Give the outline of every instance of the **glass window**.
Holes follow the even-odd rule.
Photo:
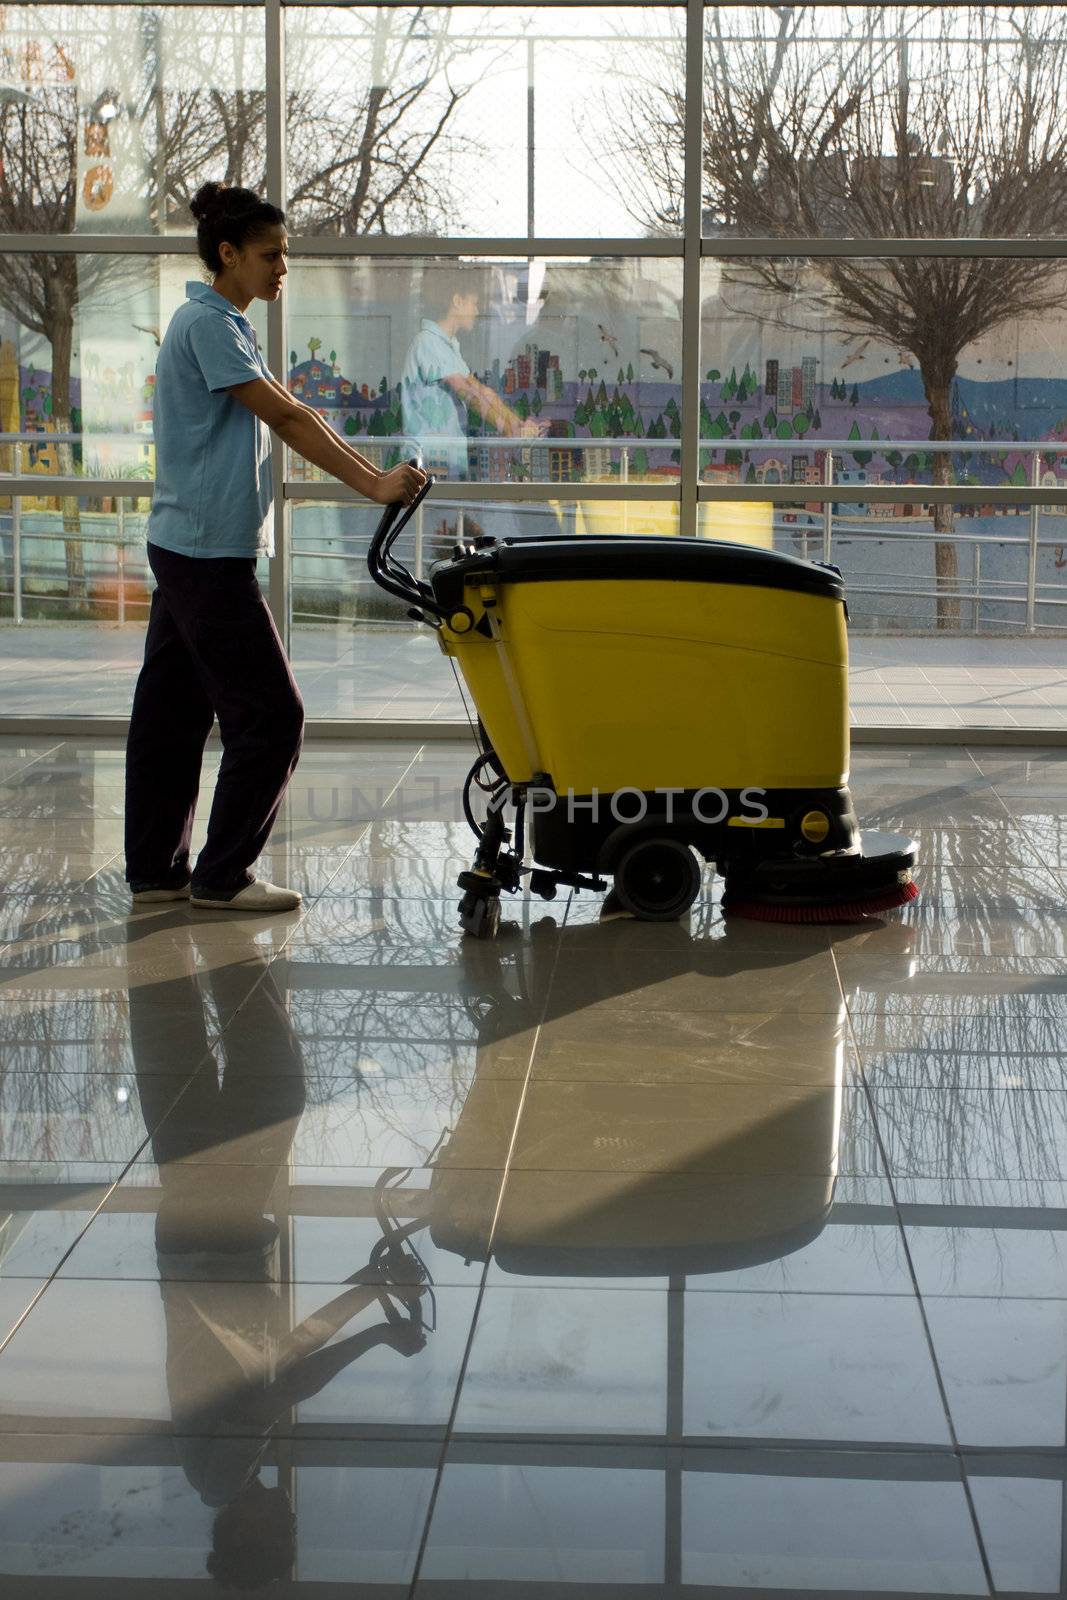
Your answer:
[[[200,184],[209,178],[256,187],[264,183],[265,40],[262,10],[256,6],[4,5],[0,12],[0,232],[156,233],[193,230],[186,204]]]
[[[653,258],[510,261],[389,260],[348,258],[294,261],[288,288],[289,388],[378,465],[418,454],[438,478],[471,482],[620,482],[676,485],[680,474],[681,263]],[[298,483],[323,476],[294,456],[289,472]]]
[[[68,622],[83,619],[123,623],[146,623],[151,583],[145,552],[149,498],[86,496],[75,499],[46,494],[0,497],[0,616],[15,621]],[[93,707],[99,714],[118,715],[125,708],[130,686],[120,676],[138,657],[140,644],[132,638],[102,640],[98,651],[86,645],[86,654],[72,660],[60,634],[35,630],[20,639],[9,636],[4,656],[9,665],[22,649],[28,680],[4,690],[7,710],[51,709],[60,714],[69,701],[73,678],[99,668],[94,690],[113,692],[114,705]]]
[[[0,670],[3,674],[5,714],[12,716],[127,716],[135,679],[141,663],[152,581],[146,554],[147,499],[92,495],[64,499],[51,494],[6,496],[0,484]],[[100,815],[90,806],[85,816]]]
[[[331,256],[294,253],[283,307],[285,382],[341,436],[381,468],[417,454],[445,485],[405,538],[422,571],[464,532],[674,533],[680,530],[682,431],[690,419],[697,434],[697,536],[737,539],[843,564],[856,627],[1058,635],[1067,598],[1063,509],[1019,503],[1020,493],[1067,488],[1067,276],[1062,257],[811,256],[705,256],[699,301],[682,314],[686,15],[684,6],[377,6],[310,4],[284,6],[288,212],[292,233],[331,238]],[[0,232],[154,236],[156,254],[8,253],[0,263],[0,617],[139,622],[148,591],[129,569],[143,542],[153,459],[153,371],[160,338],[199,261],[175,256],[164,235],[193,231],[187,202],[204,179],[265,185],[268,15],[262,5],[0,5]],[[705,8],[701,224],[709,253],[716,237],[862,238],[1038,239],[1055,236],[1067,196],[1067,7],[748,5]],[[375,509],[323,499],[326,474],[289,456],[293,650],[321,666],[321,714],[459,715],[454,681],[410,674],[408,620],[362,571]],[[14,473],[131,481],[130,496],[3,494]],[[365,238],[427,234],[466,240],[467,257],[367,255]],[[683,415],[682,351],[700,325],[698,415]],[[628,240],[659,237],[677,256],[637,256]],[[547,495],[521,502],[493,498],[504,483]],[[551,238],[579,240],[580,257],[549,256]],[[507,257],[480,255],[496,241],[531,239]],[[585,485],[609,485],[626,498],[593,500]],[[265,306],[249,308],[265,345]]]
[[[707,6],[704,63],[704,232],[712,235],[826,237],[1025,237],[1057,234],[1067,193],[1067,129],[1060,114],[1067,83],[1067,13],[1063,6],[796,6]],[[655,168],[663,143],[675,151],[683,145],[680,101],[657,85],[643,115],[644,167]]]
[[[155,366],[160,340],[175,309],[184,302],[186,283],[202,276],[196,257],[43,253],[5,257],[0,263],[0,615],[6,619],[60,622],[97,621],[144,624],[150,583],[143,554],[154,470],[153,405]],[[62,711],[69,704],[70,684],[59,692],[69,661],[65,634],[39,634],[21,644],[8,636],[4,659],[22,661],[26,681],[10,691],[25,709]],[[141,645],[132,634],[91,643],[92,628],[81,636],[86,650],[108,672],[95,683],[108,694],[92,708],[103,716],[126,713]],[[87,480],[129,481],[130,496],[88,493],[66,498],[48,493],[47,480],[56,476]],[[41,476],[41,494],[4,494],[4,477]],[[254,304],[249,313],[264,337],[263,307]]]
[[[956,627],[973,611],[974,628],[1005,624],[1058,626],[1064,600],[1062,512],[1050,506],[1034,523],[1029,506],[998,502],[1005,489],[1067,485],[1067,458],[1060,437],[1067,396],[1061,375],[1067,339],[1067,275],[1056,259],[910,257],[902,260],[829,258],[786,260],[754,257],[706,261],[702,283],[701,483],[807,487],[808,493],[774,511],[775,538],[821,546],[826,518],[819,492],[833,484],[853,497],[831,503],[833,551],[850,548],[851,584],[883,581],[898,596],[911,589],[923,597],[906,603],[874,596],[873,626],[885,620]],[[966,487],[968,504],[939,504],[925,492],[932,485]],[[1030,564],[1034,568],[1036,609],[1026,605]],[[901,489],[887,504],[877,496]],[[855,622],[864,611],[851,601]]]
[[[676,231],[683,162],[679,151],[667,147],[655,168],[636,158],[629,102],[645,102],[651,80],[671,102],[681,102],[684,74],[684,10],[680,7],[287,7],[286,12],[289,205],[297,232],[429,234],[476,237],[620,237]]]
[[[200,264],[196,257],[59,253],[7,256],[0,264],[0,473],[31,471],[69,476],[151,479],[154,472],[152,427],[155,368],[159,344],[173,311],[185,300],[185,283],[202,278]],[[263,332],[264,321],[255,305],[249,314]]]
[[[1067,344],[1067,272],[1059,259],[917,257],[885,259],[745,257],[704,261],[701,319],[701,467],[705,477],[730,480],[724,469],[746,467],[733,481],[764,481],[754,462],[740,463],[738,453],[777,454],[770,481],[820,481],[811,474],[819,451],[835,448],[872,481],[930,481],[1005,487],[1060,483],[1059,427],[1067,408],[1067,389],[1061,377]],[[1041,475],[1034,480],[1027,452],[1042,447]],[[953,451],[934,461],[936,440],[953,440]]]
[[[367,552],[382,509],[360,501],[331,502],[296,499],[289,504],[292,601],[291,655],[309,716],[332,718],[462,718],[463,710],[454,675],[427,628],[408,619],[406,606],[374,585],[367,568]],[[398,539],[395,553],[416,575],[425,576],[431,561],[451,547],[448,510],[426,504]]]
[[[463,694],[448,661],[439,651],[428,627],[409,619],[407,605],[377,587],[366,568],[367,553],[381,510],[362,502],[294,499],[289,505],[293,629],[291,651],[309,717],[465,720]],[[678,534],[678,500],[582,500],[572,492],[547,501],[501,502],[472,497],[459,500],[429,497],[398,538],[394,554],[416,576],[425,577],[434,561],[447,557],[458,538],[614,534]],[[750,508],[741,508],[734,536],[743,537]],[[723,537],[719,517],[714,537]]]

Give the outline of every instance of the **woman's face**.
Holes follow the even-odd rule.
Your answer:
[[[275,300],[280,296],[282,281],[287,273],[286,257],[288,252],[287,231],[282,223],[267,227],[254,237],[240,251],[223,242],[220,248],[228,282],[249,299]]]

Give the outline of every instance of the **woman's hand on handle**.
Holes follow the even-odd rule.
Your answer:
[[[399,502],[409,506],[426,483],[426,474],[421,468],[408,464],[403,464],[381,474],[370,496],[377,503],[387,505]]]

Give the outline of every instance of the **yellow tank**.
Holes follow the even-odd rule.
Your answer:
[[[663,788],[835,788],[846,782],[848,767],[847,637],[840,582],[831,571],[769,552],[707,541],[629,539],[512,541],[448,566],[434,581],[447,617],[438,638],[459,664],[496,753],[512,783],[528,783],[546,773],[559,793]]]

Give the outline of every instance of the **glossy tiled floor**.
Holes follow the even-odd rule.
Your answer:
[[[921,843],[923,897],[906,911],[850,929],[723,923],[713,882],[684,926],[602,919],[599,899],[521,902],[498,944],[461,943],[454,930],[454,876],[468,849],[455,789],[465,758],[456,746],[310,747],[262,871],[305,891],[302,914],[260,921],[166,905],[131,911],[120,874],[122,751],[116,743],[0,746],[0,1590],[6,1597],[171,1597],[220,1576],[276,1595],[361,1596],[1040,1595],[1064,1593],[1067,1393],[1067,761],[1039,751],[860,751],[853,786],[864,821],[912,828]]]

